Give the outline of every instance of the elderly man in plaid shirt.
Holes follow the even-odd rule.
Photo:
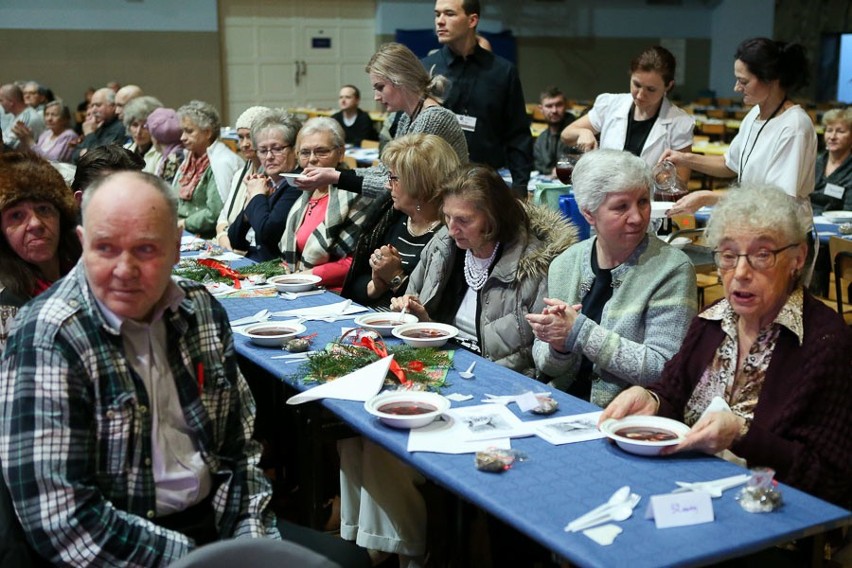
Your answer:
[[[21,310],[0,366],[0,461],[16,512],[30,545],[53,564],[80,566],[155,566],[168,564],[207,542],[240,537],[281,538],[276,517],[268,507],[272,491],[256,466],[260,448],[250,439],[254,418],[254,401],[237,365],[227,314],[200,284],[172,279],[170,270],[179,257],[176,199],[159,178],[136,172],[122,172],[103,179],[86,192],[83,203],[83,226],[77,230],[84,246],[83,258],[70,274]],[[340,564],[356,564],[337,538],[303,543],[335,558]],[[307,531],[294,529],[296,536],[282,528],[285,539],[298,541]]]

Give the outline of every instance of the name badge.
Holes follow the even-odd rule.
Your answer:
[[[843,199],[844,191],[845,191],[844,187],[831,183],[827,183],[825,187],[824,193],[829,196],[833,198],[839,199]]]
[[[477,119],[476,117],[465,115],[457,115],[458,122],[463,131],[474,132],[476,127]]]

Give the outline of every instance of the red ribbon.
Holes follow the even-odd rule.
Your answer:
[[[239,289],[241,288],[240,280],[244,277],[242,274],[226,266],[220,262],[213,259],[198,259],[197,262],[202,265],[206,266],[215,270],[221,275],[232,279],[234,283],[234,288]]]
[[[361,347],[362,346],[382,357],[387,357],[388,353],[385,347],[377,345],[372,338],[366,336],[360,338]],[[402,385],[408,387],[411,385],[411,381],[407,379],[405,373],[394,358],[393,360],[392,358],[389,369],[391,373],[393,373]]]

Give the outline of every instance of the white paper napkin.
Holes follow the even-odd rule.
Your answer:
[[[357,305],[348,300],[335,303],[308,308],[300,308],[275,312],[271,315],[279,317],[303,317],[308,318],[347,315],[355,314],[368,311],[368,308]]]
[[[292,397],[285,402],[289,405],[295,405],[310,401],[326,398],[338,399],[342,400],[365,401],[376,395],[380,391],[388,371],[393,355],[391,355],[337,379],[320,385]]]
[[[463,439],[467,431],[466,425],[446,415],[424,427],[411,430],[409,436],[407,448],[409,452],[425,452],[449,454],[457,454],[474,453],[492,448],[511,449],[511,443],[509,438],[492,439],[479,441],[467,441]]]

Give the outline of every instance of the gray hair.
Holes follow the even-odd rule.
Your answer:
[[[384,43],[370,60],[366,67],[366,71],[384,78],[396,86],[414,93],[421,97],[428,96],[440,102],[449,82],[443,75],[432,76],[431,71],[427,72],[418,58],[410,49],[400,43]]]
[[[706,228],[705,239],[708,246],[715,249],[732,230],[747,230],[770,235],[778,235],[785,244],[803,242],[809,229],[802,215],[797,201],[777,186],[757,184],[747,184],[731,189],[714,209]]]
[[[841,122],[845,124],[847,128],[852,129],[852,107],[847,107],[842,109],[840,108],[830,110],[825,113],[822,118],[822,122],[823,126],[827,126],[832,123],[837,122]]]
[[[123,119],[123,124],[128,131],[134,121],[145,122],[153,110],[164,106],[158,99],[152,96],[141,96],[131,100],[124,108]]]
[[[329,117],[316,117],[308,120],[302,127],[298,134],[300,138],[317,133],[330,133],[332,136],[332,142],[335,148],[341,148],[345,147],[345,134],[342,127],[339,122]]]
[[[626,151],[609,149],[599,149],[584,154],[577,163],[572,174],[573,191],[577,204],[581,209],[592,213],[596,212],[609,193],[618,193],[642,188],[648,191],[649,197],[652,185],[652,176],[650,170],[644,160]]]
[[[71,120],[71,116],[69,108],[67,107],[61,99],[56,99],[53,101],[51,101],[45,104],[45,111],[50,108],[54,107],[58,107],[60,111],[60,117],[66,121],[66,125],[67,127]]]
[[[85,226],[86,214],[88,207],[98,190],[108,181],[117,176],[126,176],[140,180],[156,190],[163,197],[167,204],[170,216],[174,225],[177,226],[178,218],[178,202],[176,193],[170,185],[158,176],[146,172],[122,170],[97,179],[89,186],[83,194],[81,205],[81,218]]]
[[[279,132],[287,144],[295,146],[297,135],[301,127],[301,122],[293,115],[284,109],[279,108],[277,109],[268,109],[255,117],[252,122],[251,131],[252,143],[256,145],[258,137],[265,131],[272,131]]]
[[[95,93],[96,94],[100,93],[106,100],[107,103],[114,105],[115,103],[115,91],[108,87],[104,87],[96,90]]]
[[[218,111],[211,104],[198,100],[193,100],[177,109],[177,114],[179,119],[187,118],[197,127],[204,130],[210,130],[212,137],[212,141],[218,139],[220,131],[221,121]]]

